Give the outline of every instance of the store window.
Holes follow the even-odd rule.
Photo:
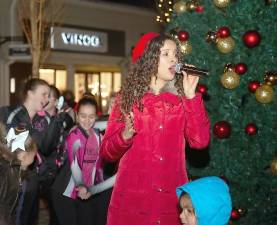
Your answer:
[[[109,105],[111,101],[111,97],[120,90],[121,86],[121,73],[117,72],[95,72],[91,73],[75,73],[75,92],[76,100],[78,101],[84,94],[85,93],[89,93],[93,94],[96,98],[99,104],[100,109],[103,114],[107,114],[108,113]]]
[[[74,86],[75,92],[75,100],[77,101],[83,96],[86,91],[86,74],[84,73],[76,73],[74,79],[75,88]]]
[[[40,69],[39,72],[39,78],[44,80],[48,82],[51,85],[55,85],[60,91],[64,91],[66,88],[66,79],[67,75],[65,70],[47,69]]]

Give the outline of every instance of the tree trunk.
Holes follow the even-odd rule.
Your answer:
[[[37,33],[38,31],[38,23],[39,25],[38,16],[38,10],[36,1],[33,1],[31,0],[30,3],[31,25],[32,43],[31,47],[32,55],[32,77],[39,77],[39,65],[40,59],[39,61],[40,55],[40,49],[38,37]]]
[[[59,0],[18,0],[18,13],[22,28],[30,45],[32,57],[32,77],[39,77],[39,69],[40,67],[46,59],[50,51],[50,35],[45,40],[45,32],[54,24],[55,20],[61,9],[62,3],[56,4],[61,1]]]

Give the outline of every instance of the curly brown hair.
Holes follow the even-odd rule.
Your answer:
[[[128,113],[131,111],[134,104],[138,106],[141,111],[143,110],[143,106],[141,100],[144,94],[150,90],[150,84],[152,76],[157,74],[158,71],[159,59],[161,51],[160,50],[163,46],[166,40],[171,40],[175,42],[177,46],[177,56],[179,60],[181,57],[181,52],[179,48],[178,43],[173,37],[165,34],[161,34],[150,41],[144,51],[143,55],[139,57],[135,63],[131,65],[129,69],[128,74],[123,83],[121,93],[121,111],[123,114]],[[178,95],[182,96],[184,95],[182,79],[183,79],[182,75],[176,73],[174,86],[177,89]]]

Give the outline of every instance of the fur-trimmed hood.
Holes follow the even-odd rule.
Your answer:
[[[166,84],[162,89],[161,87],[160,93],[164,93],[168,92],[174,94],[174,95],[178,95],[177,88],[176,89],[175,84],[176,80],[175,79],[171,81],[170,81],[167,83]],[[150,92],[155,93],[151,88],[150,87]]]

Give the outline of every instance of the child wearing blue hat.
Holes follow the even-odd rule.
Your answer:
[[[224,225],[228,224],[231,213],[232,207],[231,197],[229,192],[229,188],[227,184],[221,179],[217,177],[211,176],[209,177],[201,178],[188,183],[182,186],[178,187],[176,191],[178,196],[181,210],[180,217],[181,223],[184,225]]]

